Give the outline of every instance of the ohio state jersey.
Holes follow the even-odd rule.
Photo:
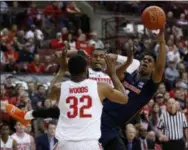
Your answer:
[[[58,106],[60,110],[60,116],[58,122],[58,124],[56,130],[56,138],[60,141],[71,141],[92,140],[97,140],[100,138],[101,134],[100,126],[101,126],[102,103],[101,103],[97,88],[97,81],[91,80],[92,79],[87,79],[85,80],[77,83],[72,81],[66,81],[62,83],[61,88],[61,93],[59,102]]]
[[[111,78],[109,77],[110,76],[105,73],[101,71],[94,71],[93,69],[89,68],[89,78],[93,80],[95,80],[99,82],[102,82],[107,83],[113,87],[113,84]]]
[[[0,150],[13,150],[13,139],[9,136],[7,141],[5,144],[2,140],[1,138],[1,141]]]
[[[17,149],[15,150],[30,150],[31,144],[31,139],[29,134],[26,133],[25,132],[24,137],[20,137],[16,135],[18,134],[14,133],[11,137],[16,141],[17,145]]]

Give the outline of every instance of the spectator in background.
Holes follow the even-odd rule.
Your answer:
[[[28,25],[36,24],[39,25],[42,23],[42,14],[41,16],[42,12],[37,8],[36,3],[37,2],[31,2],[31,6],[27,9],[28,19],[27,23],[30,23]]]
[[[0,61],[1,65],[7,64],[6,63],[6,59],[3,51],[0,50]]]
[[[35,147],[35,142],[33,137],[25,132],[25,126],[23,126],[20,122],[16,122],[16,123],[15,127],[16,131],[13,135],[10,136],[16,141],[17,145],[17,150],[23,149],[32,150],[36,150]]]
[[[161,93],[157,93],[155,96],[155,102],[159,105],[160,109],[161,112],[166,111],[166,108],[164,100],[164,95]]]
[[[46,98],[46,91],[44,86],[42,85],[38,85],[37,90],[31,98],[32,109],[33,108],[35,110],[44,106],[44,102]]]
[[[18,51],[24,50],[25,46],[25,41],[26,43],[25,36],[25,32],[22,30],[21,30],[17,32],[17,34],[13,39],[15,49]]]
[[[15,88],[14,94],[12,98],[11,99],[14,103],[14,105],[19,105],[19,104],[21,101],[21,97],[25,90],[23,86],[21,85],[17,85]]]
[[[188,25],[188,21],[185,19],[185,15],[186,14],[182,13],[180,14],[180,18],[177,23],[181,25]]]
[[[169,44],[168,48],[169,46],[169,50],[167,54],[167,62],[174,61],[175,61],[175,65],[177,65],[177,63],[179,63],[181,59],[180,58],[180,54],[176,46],[177,45]],[[168,42],[171,43],[171,42],[172,41]]]
[[[34,81],[29,81],[27,84],[29,96],[30,99],[32,100],[36,92],[36,85]]]
[[[52,74],[56,72],[58,68],[58,65],[53,62],[55,61],[53,61],[51,56],[45,56],[45,60],[46,68],[45,72],[48,73]]]
[[[156,103],[155,103],[152,108],[152,110],[150,114],[150,120],[153,132],[154,131],[157,135],[158,131],[158,128],[157,127],[159,120],[159,118],[161,113],[159,105]]]
[[[49,24],[49,27],[52,23],[55,24],[56,29],[57,28],[59,23],[61,23],[62,19],[61,21],[62,18],[61,18],[63,14],[62,11],[59,6],[59,2],[52,2],[52,4],[48,5],[44,8],[44,12],[43,12],[45,16],[45,23],[48,27]]]
[[[65,41],[66,40],[67,42],[68,38],[69,32],[67,27],[62,27],[64,28],[61,28],[62,39]]]
[[[11,99],[9,95],[6,95],[6,90],[4,84],[0,84],[0,101],[2,101],[12,104],[12,103]],[[2,112],[1,110],[1,117],[2,121],[9,121],[11,117],[5,112]]]
[[[76,43],[76,49],[79,50],[83,50],[84,51],[86,55],[90,56],[91,55],[93,50],[94,50],[94,47],[88,43],[88,41],[86,39],[86,35],[84,34],[82,34],[79,38]]]
[[[17,32],[18,29],[16,24],[13,24],[10,31],[9,32],[9,37],[11,41],[12,41],[15,36],[16,36]]]
[[[15,140],[14,140],[9,136],[10,134],[10,129],[9,124],[3,123],[0,127],[1,132],[0,130],[1,135],[0,139],[1,143],[0,148],[2,150],[17,150],[17,145],[15,144],[17,144]]]
[[[159,84],[159,89],[158,87],[157,93],[160,93],[165,94],[167,92],[165,84],[163,82]]]
[[[70,47],[70,50],[75,50],[76,48],[76,43],[74,39],[73,40],[73,36],[70,32],[68,35],[68,43]]]
[[[5,48],[4,47],[6,47],[6,43],[7,44],[12,44],[12,40],[9,36],[9,30],[6,28],[4,28],[1,32],[1,42],[2,46],[4,46],[3,48],[4,51],[5,50],[7,49]]]
[[[31,25],[26,33],[25,38],[27,41],[29,38],[33,38],[34,40],[35,36],[34,34],[36,26],[34,24],[32,25]]]
[[[13,81],[13,76],[12,75],[8,75],[6,78],[6,79],[4,83],[6,90],[6,94],[10,96],[12,96],[12,94],[15,88],[15,83]]]
[[[89,44],[92,45],[94,45],[95,49],[104,49],[104,44],[103,43],[99,38],[96,32],[92,32],[91,35],[91,39],[89,40]]]
[[[76,26],[76,30],[80,28],[81,26],[81,22],[80,18],[81,10],[77,7],[75,2],[74,1],[70,1],[70,2],[66,7],[66,12],[68,13],[68,17],[72,23]]]
[[[4,67],[4,71],[7,72],[11,72],[15,73],[18,72],[18,67],[16,61],[15,62],[14,58],[8,58],[7,62],[8,60],[8,62]]]
[[[151,99],[148,104],[149,110],[149,112],[151,112],[155,103],[153,99]]]
[[[155,147],[154,150],[162,150],[161,146],[158,144],[157,144],[156,140],[156,136],[155,132],[152,131],[148,132],[147,137],[147,139],[148,139],[155,143]],[[149,150],[149,149],[148,148],[148,150]]]
[[[40,47],[40,41],[41,43],[44,39],[44,37],[43,33],[39,28],[35,27],[34,33],[36,42],[38,43],[36,44],[39,44]]]
[[[179,77],[179,73],[177,69],[176,68],[176,62],[174,60],[170,60],[168,64],[168,66],[165,71],[165,80],[167,87],[167,89],[171,90],[174,86],[175,80]]]
[[[62,35],[59,31],[56,35],[56,39],[52,39],[50,43],[50,47],[53,49],[60,49],[64,47],[64,42],[62,38]]]
[[[139,137],[141,150],[143,150],[154,149],[155,145],[154,142],[149,139],[147,139],[147,128],[145,128],[141,123],[139,130]]]
[[[10,21],[9,18],[10,18],[8,14],[9,12],[9,7],[7,3],[8,2],[3,1],[0,1],[0,13],[1,11],[0,20],[0,24],[4,27],[5,27],[9,26]]]
[[[32,108],[31,103],[31,99],[30,101],[29,96],[27,92],[25,90],[21,95],[20,99],[20,103],[18,103],[17,107],[18,105],[18,109],[19,108],[26,111],[30,111]]]
[[[35,54],[34,59],[34,61],[29,64],[28,65],[28,71],[31,73],[39,73],[40,74],[45,73],[45,66],[42,62],[41,64],[40,57],[38,54]]]
[[[126,132],[125,130],[126,135],[126,139],[124,140],[125,146],[127,150],[141,150],[140,146],[140,142],[139,141],[136,137],[136,131],[135,127],[131,124],[128,126],[126,126]]]
[[[32,38],[30,37],[27,41],[25,45],[26,51],[30,53],[31,54],[32,54],[36,53],[37,49],[36,44],[34,38]]]
[[[55,120],[53,120],[49,122],[47,129],[47,133],[43,134],[40,136],[36,138],[36,150],[53,150],[54,145],[57,143],[57,139],[55,138],[55,134],[56,126],[57,124]]]
[[[6,62],[10,63],[8,62],[10,61],[16,62],[18,60],[19,56],[18,54],[10,44],[8,44],[7,46],[6,44],[7,51],[5,53]]]

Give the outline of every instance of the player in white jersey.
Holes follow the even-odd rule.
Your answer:
[[[4,123],[3,123],[0,128],[1,128],[1,135],[0,142],[1,140],[0,146],[0,150],[17,150],[16,147],[16,141],[12,138],[9,136],[10,132],[10,128],[8,124]]]
[[[116,75],[115,67],[108,57],[106,59],[108,71],[114,82],[114,85],[116,89],[114,89],[109,85],[105,83],[98,83],[94,80],[88,79],[88,66],[87,61],[83,56],[77,55],[69,59],[68,65],[68,69],[71,75],[71,81],[66,81],[61,84],[57,84],[52,87],[60,92],[60,98],[58,104],[60,111],[60,116],[58,120],[58,124],[56,130],[56,137],[59,141],[56,150],[99,150],[100,148],[98,142],[101,135],[100,124],[101,126],[102,103],[103,99],[106,97],[110,100],[121,103],[126,103],[129,98],[125,95],[125,91],[123,86],[119,80]]]
[[[108,74],[107,74],[105,70],[106,66],[106,63],[104,58],[105,56],[105,51],[101,50],[95,50],[94,52],[93,50],[90,60],[89,77],[91,79],[93,79],[99,82],[104,82],[110,84],[112,87],[113,85],[111,79]],[[117,64],[120,63],[120,64],[126,62],[127,62],[127,69],[129,73],[133,73],[139,67],[140,63],[138,60],[134,59],[133,60],[128,57],[121,56],[119,55],[109,54],[109,56],[116,60]]]
[[[16,129],[16,133],[14,133],[11,137],[16,141],[17,145],[16,150],[35,150],[35,145],[34,138],[30,135],[25,132],[25,126],[23,126],[20,122],[16,122],[15,129]]]

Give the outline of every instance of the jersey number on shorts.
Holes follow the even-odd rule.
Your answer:
[[[82,96],[79,100],[77,97],[73,96],[71,96],[66,99],[66,103],[71,104],[70,107],[71,111],[67,112],[68,119],[69,118],[74,118],[78,116],[78,114],[80,118],[90,118],[93,116],[90,114],[86,114],[85,111],[86,110],[91,108],[92,104],[92,98],[90,96],[86,95]],[[78,103],[87,103],[80,108],[78,108]]]

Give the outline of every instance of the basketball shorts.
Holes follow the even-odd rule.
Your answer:
[[[58,141],[58,142],[55,147],[54,150],[103,150],[101,145],[99,144],[97,140],[92,140],[94,141],[77,141],[79,142],[71,141],[62,141],[64,142]]]

